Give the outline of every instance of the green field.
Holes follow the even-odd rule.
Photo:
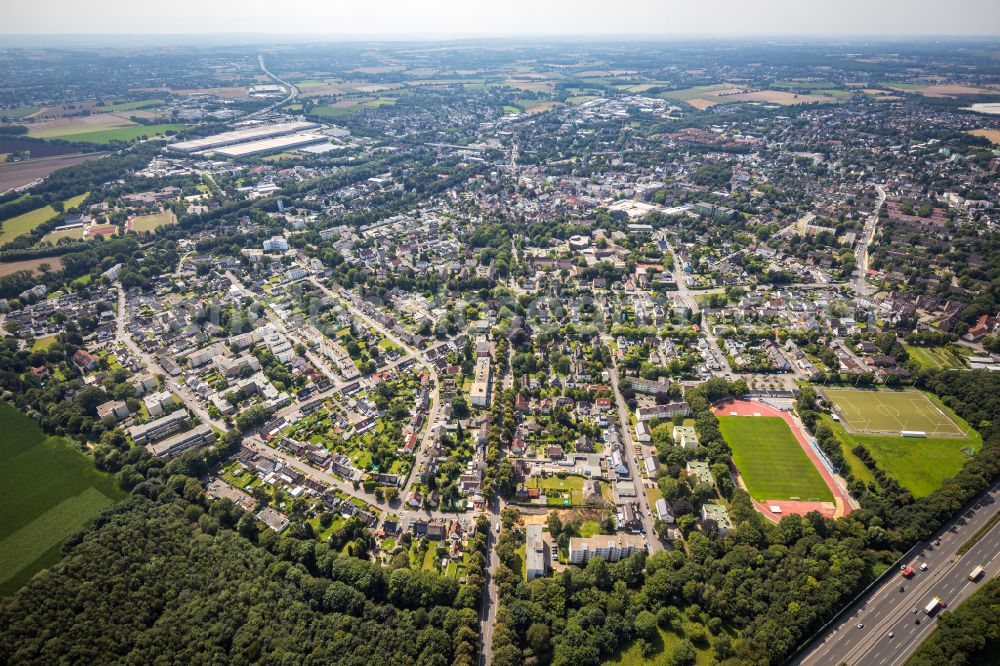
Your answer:
[[[333,118],[352,114],[363,110],[377,108],[382,106],[395,104],[396,99],[389,97],[384,97],[376,99],[368,99],[358,100],[358,103],[350,106],[338,107],[323,105],[315,107],[308,114],[322,118]]]
[[[953,418],[926,395],[917,391],[863,390],[836,388],[827,388],[822,391],[834,405],[847,430],[854,433],[899,435],[902,431],[922,431],[930,435],[962,437],[965,431],[958,426]]]
[[[19,236],[29,233],[40,225],[53,219],[59,214],[52,206],[48,205],[37,209],[32,210],[2,222],[2,228],[0,228],[0,246],[10,242]],[[78,206],[85,200],[89,192],[63,201],[64,210],[69,210]]]
[[[860,443],[868,450],[878,466],[917,497],[926,496],[938,488],[944,480],[953,476],[963,467],[969,456],[963,449],[978,451],[981,446],[981,436],[971,429],[969,437],[937,437],[913,438],[898,436],[870,435],[848,433],[840,424],[833,423],[834,434],[845,444],[844,448],[850,450]]]
[[[643,657],[639,644],[634,641],[625,649],[617,652],[610,658],[603,661],[601,666],[643,666],[654,663],[673,663],[668,659],[672,652],[681,644],[685,630],[691,627],[692,623],[684,620],[681,627],[674,629],[657,628],[658,635],[650,640],[654,650],[653,658],[649,659]],[[695,646],[696,666],[708,666],[716,662],[713,657],[713,652],[709,646]]]
[[[24,106],[20,106],[18,107],[6,108],[0,109],[0,117],[11,118],[22,118],[38,111],[40,107]]]
[[[166,124],[140,125],[89,132],[82,132],[48,138],[62,138],[71,142],[106,143],[112,141],[121,141],[126,142],[134,140],[142,136],[152,137],[164,134],[169,131],[178,131],[185,128],[183,124]]]
[[[133,110],[159,106],[166,102],[162,99],[148,99],[111,105],[95,107],[96,110],[101,111],[117,112]]]
[[[708,93],[716,93],[723,90],[730,89],[736,89],[736,87],[726,84],[716,84],[712,85],[698,86],[684,89],[668,91],[662,93],[656,96],[659,97],[684,101],[699,98]]]
[[[795,499],[833,502],[833,495],[814,465],[798,443],[788,424],[781,417],[720,416],[719,421],[720,431],[732,449],[734,461],[752,497],[760,501]]]
[[[0,402],[0,419],[5,435],[0,441],[0,452],[4,481],[0,488],[0,594],[7,595],[15,591],[36,573],[58,561],[60,546],[65,539],[83,527],[100,511],[125,497],[125,493],[118,490],[112,477],[96,471],[91,460],[57,437],[46,437],[36,423],[6,403]]]
[[[130,224],[130,230],[137,232],[151,232],[163,226],[171,225],[176,223],[176,217],[172,211],[166,211],[149,215],[137,216],[131,219]]]
[[[964,369],[968,367],[959,348],[951,346],[927,347],[918,347],[903,344],[910,358],[923,367],[928,368],[957,369]]]

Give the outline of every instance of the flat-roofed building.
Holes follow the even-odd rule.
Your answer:
[[[170,150],[180,152],[191,153],[236,144],[292,134],[318,128],[320,124],[300,121],[267,125],[217,134],[206,137],[171,144],[166,147]]]
[[[310,133],[297,133],[288,135],[235,144],[214,149],[214,153],[227,157],[243,157],[268,153],[320,143],[328,140],[325,135]]]
[[[726,535],[732,530],[733,524],[726,507],[714,504],[703,504],[701,512],[701,519],[704,526],[705,521],[711,520],[714,521],[717,527],[717,531],[719,535]]]
[[[542,536],[542,525],[538,524],[529,524],[526,528],[526,577],[528,581],[544,576],[546,571],[545,560],[545,546]]]
[[[489,406],[491,388],[492,370],[490,357],[485,357],[479,357],[476,362],[474,380],[470,392],[470,401],[472,405],[479,407]]]
[[[646,549],[646,542],[644,538],[638,535],[620,534],[618,535],[597,535],[588,538],[576,537],[570,539],[569,550],[570,563],[577,564],[585,563],[594,557],[600,557],[609,562],[615,562]]]
[[[136,445],[145,445],[159,440],[187,427],[190,423],[190,415],[184,410],[179,410],[158,419],[147,423],[134,426],[128,429],[128,434]]]
[[[182,432],[156,443],[147,445],[147,449],[154,457],[170,457],[195,447],[214,441],[215,435],[211,427],[205,424],[201,424],[189,430]]]

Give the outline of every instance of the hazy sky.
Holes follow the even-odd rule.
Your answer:
[[[278,33],[348,35],[519,35],[532,34],[609,35],[989,35],[1000,35],[1000,0],[474,0],[171,0],[164,2],[141,0],[23,0],[0,3],[0,34],[117,34]]]

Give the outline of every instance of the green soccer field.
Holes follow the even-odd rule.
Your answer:
[[[960,437],[966,435],[951,417],[940,407],[924,394],[917,391],[861,390],[833,388],[827,388],[822,391],[835,406],[838,414],[849,431],[860,433],[897,435],[904,431],[921,431],[929,435]]]
[[[35,422],[6,403],[0,401],[0,426],[5,434],[0,443],[3,482],[0,486],[0,596],[14,592],[34,574],[59,560],[59,547],[65,539],[84,526],[100,511],[125,497],[125,493],[118,490],[112,477],[97,471],[92,461],[58,437],[47,437]]]
[[[803,450],[786,422],[779,417],[719,416],[719,429],[733,451],[733,459],[752,497],[758,501],[795,499],[833,502],[833,495],[816,468]]]

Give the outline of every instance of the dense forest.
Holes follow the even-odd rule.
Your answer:
[[[0,605],[0,663],[238,663],[410,664],[439,665],[475,663],[478,640],[478,616],[474,609],[462,606],[456,581],[405,567],[389,570],[364,560],[340,555],[324,544],[271,535],[264,547],[256,545],[242,535],[249,522],[228,499],[207,504],[199,483],[178,474],[166,482],[148,481],[137,486],[130,500],[102,514],[92,528],[69,539],[62,562],[36,576],[24,589]]]

